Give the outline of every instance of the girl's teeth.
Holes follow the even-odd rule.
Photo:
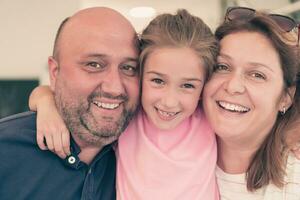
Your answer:
[[[158,109],[158,112],[162,115],[168,117],[174,116],[176,113],[177,112],[168,112],[162,111]]]

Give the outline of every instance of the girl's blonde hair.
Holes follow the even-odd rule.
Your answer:
[[[149,24],[144,30],[141,35],[141,53],[140,57],[141,77],[143,73],[143,67],[147,58],[151,53],[154,49],[167,47],[168,48],[190,48],[196,52],[203,64],[206,70],[206,77],[210,76],[213,70],[213,67],[215,63],[218,52],[218,46],[213,34],[209,27],[198,17],[191,15],[186,9],[182,9],[177,11],[176,15],[168,14],[162,14],[153,19]]]

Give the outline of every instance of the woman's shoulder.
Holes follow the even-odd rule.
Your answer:
[[[296,178],[296,180],[300,185],[300,160],[295,157],[293,153],[289,153],[287,161],[286,170],[286,174],[288,179],[294,178],[292,179]]]
[[[287,160],[286,170],[286,174],[284,182],[285,182],[285,186],[286,196],[287,194],[290,198],[288,199],[299,199],[300,197],[300,160],[299,160],[291,153],[290,153]]]

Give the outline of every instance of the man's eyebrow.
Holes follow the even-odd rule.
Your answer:
[[[137,58],[127,57],[126,56],[125,61],[138,62],[139,62],[139,59]]]
[[[86,54],[85,57],[90,58],[108,58],[109,56],[105,54],[93,53],[89,53],[91,54]],[[130,57],[126,57],[123,59],[127,62],[129,61],[134,62],[138,62],[139,60],[138,58]]]
[[[84,55],[84,57],[91,58],[99,58],[97,57],[102,58],[108,57],[108,56],[104,54],[95,53],[92,53]]]

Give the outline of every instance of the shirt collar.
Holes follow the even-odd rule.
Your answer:
[[[78,156],[81,151],[81,149],[80,148],[72,137],[70,137],[70,150],[71,154],[64,159],[63,161],[65,165],[75,169],[78,169],[82,167],[88,165],[83,162],[82,162]],[[106,153],[112,150],[113,150],[113,146],[114,146],[116,142],[114,142],[112,143],[107,145],[102,148],[102,149],[96,156],[93,160],[91,164],[91,165],[95,162],[102,158]]]

